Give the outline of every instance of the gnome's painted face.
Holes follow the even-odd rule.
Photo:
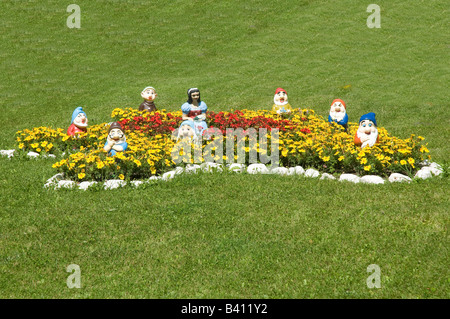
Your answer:
[[[110,133],[109,131],[108,139],[110,140],[114,140],[116,143],[125,142],[126,138],[125,139],[125,135],[122,130],[118,128],[113,128],[115,129],[111,129]]]
[[[362,122],[361,120],[358,130],[359,132],[365,134],[369,136],[370,135],[377,132],[377,128],[375,124],[372,121],[368,120],[363,120]]]
[[[341,101],[335,101],[331,106],[330,113],[341,113],[345,114],[346,112],[346,110],[344,106]]]
[[[83,128],[88,126],[88,120],[85,113],[81,112],[75,117],[75,118],[73,122],[77,127]]]
[[[184,137],[194,137],[195,133],[193,128],[189,125],[185,124],[187,125],[182,125],[179,129],[179,137],[183,138]]]
[[[284,105],[288,103],[288,97],[286,92],[280,90],[279,92],[274,95],[274,103],[277,105]]]
[[[154,89],[152,88],[148,88],[141,92],[142,99],[143,98],[148,101],[154,101],[157,95]]]

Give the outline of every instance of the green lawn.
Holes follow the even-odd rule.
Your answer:
[[[449,174],[409,184],[363,185],[317,180],[296,176],[208,174],[181,177],[138,189],[71,191],[44,191],[43,183],[54,174],[52,159],[0,159],[0,298],[449,298]],[[82,105],[92,125],[110,121],[110,112],[117,107],[139,107],[143,87],[154,86],[159,94],[156,106],[171,111],[179,110],[189,87],[198,87],[210,111],[271,108],[276,87],[286,88],[292,107],[311,108],[326,118],[332,99],[341,98],[346,102],[350,120],[355,123],[363,113],[376,112],[378,124],[403,139],[413,133],[425,137],[433,160],[448,166],[449,99],[448,10],[444,1],[376,1],[381,8],[381,29],[369,29],[366,24],[368,4],[357,0],[329,1],[75,1],[81,8],[81,30],[66,27],[68,1],[5,1],[0,2],[0,101],[1,115],[0,149],[13,149],[15,131],[38,126],[68,127],[73,109]],[[367,266],[374,263],[381,267],[381,289],[369,289],[366,284]],[[80,264],[82,289],[67,289],[67,265]]]

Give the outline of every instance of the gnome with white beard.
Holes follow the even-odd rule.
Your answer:
[[[67,135],[75,136],[76,134],[81,133],[87,132],[88,120],[86,114],[83,110],[82,107],[77,107],[72,114],[71,123],[67,131]]]
[[[112,156],[116,155],[117,152],[122,152],[126,150],[128,145],[126,141],[126,139],[125,135],[121,126],[118,122],[113,122],[110,126],[108,133],[107,140],[103,148],[108,154],[108,155]]]
[[[197,134],[196,133],[194,122],[189,120],[184,120],[181,124],[178,130],[177,140],[182,140],[188,138],[186,139],[194,140],[198,138]]]
[[[334,122],[340,125],[347,131],[348,124],[348,116],[346,112],[346,106],[344,101],[340,99],[334,99],[331,105],[330,112],[328,117],[328,121],[331,123]]]
[[[371,147],[375,145],[379,140],[379,138],[375,116],[375,113],[371,112],[364,115],[360,117],[359,123],[359,127],[355,134],[354,140],[354,144],[363,148],[367,146]]]
[[[288,102],[288,98],[287,93],[284,89],[280,88],[277,88],[274,97],[274,104],[272,108],[272,111],[274,111],[278,114],[285,114],[289,113],[293,110],[292,109]]]

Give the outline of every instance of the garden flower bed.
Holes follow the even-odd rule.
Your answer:
[[[279,163],[281,167],[312,167],[326,173],[349,173],[361,175],[378,175],[386,177],[393,173],[399,173],[412,176],[421,168],[419,163],[431,159],[423,137],[412,135],[408,138],[403,139],[390,135],[384,127],[378,127],[380,141],[372,147],[360,148],[354,145],[353,137],[358,127],[357,123],[349,123],[348,132],[344,132],[338,124],[331,124],[312,110],[296,110],[290,114],[281,116],[271,111],[263,110],[239,110],[231,112],[207,112],[207,126],[217,128],[223,135],[223,150],[227,142],[226,128],[237,129],[242,128],[244,133],[249,129],[267,129],[267,145],[258,144],[241,146],[245,157],[244,164],[249,165],[250,151],[256,151],[259,157],[268,153],[272,142],[278,141]],[[161,176],[165,173],[174,169],[177,155],[184,155],[176,152],[177,142],[172,134],[181,124],[181,112],[167,112],[163,110],[151,113],[128,108],[122,109],[116,108],[111,115],[112,120],[119,122],[124,129],[128,144],[128,150],[111,157],[102,149],[107,137],[109,124],[105,123],[89,126],[88,131],[75,137],[69,136],[60,128],[41,127],[21,130],[16,133],[17,149],[23,152],[36,152],[42,154],[55,154],[59,160],[52,165],[56,173],[64,173],[65,178],[78,182],[89,181],[102,181],[114,179],[125,180],[147,179],[151,176]],[[238,148],[235,144],[233,158],[224,154],[215,154],[213,158],[217,163],[229,163],[238,159]],[[203,140],[202,145],[192,144],[193,152],[198,148],[206,149],[209,143],[217,143],[217,139]],[[272,140],[270,129],[279,129],[279,140]],[[193,155],[188,162],[180,165],[195,164]],[[201,157],[199,164],[206,161]]]

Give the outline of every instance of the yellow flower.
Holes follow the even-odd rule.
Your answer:
[[[367,158],[362,158],[364,159],[361,159],[360,163],[364,165],[365,164],[367,164]]]
[[[340,156],[338,159],[338,161],[340,161],[344,160],[344,156]]]
[[[102,169],[105,165],[102,161],[98,161],[100,162],[97,162],[97,167],[98,169]]]
[[[23,149],[24,147],[24,143],[20,143],[19,145],[19,149]]]
[[[422,153],[426,152],[427,154],[429,151],[426,147],[422,145],[420,149],[420,152]]]
[[[401,165],[405,165],[408,163],[404,160],[401,160],[400,163]]]
[[[370,171],[371,167],[371,165],[366,165],[368,166],[364,166],[364,170],[366,171]]]
[[[78,177],[80,180],[82,179],[86,176],[85,173],[80,173],[79,172]]]
[[[135,159],[134,162],[139,168],[141,166],[141,162],[139,160]]]
[[[122,181],[125,177],[123,174],[120,174],[119,177]]]
[[[326,156],[322,158],[324,162],[328,162],[330,160],[330,156]]]

